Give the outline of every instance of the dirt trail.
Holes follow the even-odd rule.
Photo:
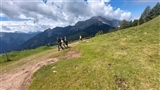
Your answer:
[[[11,66],[15,67],[16,65],[23,64],[21,65],[16,68],[11,69],[11,71],[4,73],[1,75],[0,76],[0,90],[26,90],[30,83],[31,83],[32,79],[31,77],[33,74],[35,72],[44,65],[47,65],[58,61],[58,58],[50,58],[53,54],[58,52],[56,47],[56,49],[51,50],[36,54],[23,59],[16,62],[11,65]],[[72,47],[78,44],[78,42],[76,42],[69,45],[72,46]],[[11,67],[9,66],[10,65],[6,66],[2,69],[5,69],[5,67]],[[48,53],[46,54],[43,56],[44,53]]]

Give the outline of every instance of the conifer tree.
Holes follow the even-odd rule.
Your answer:
[[[124,19],[121,23],[120,25],[120,29],[122,29],[130,27],[130,26],[129,22]]]
[[[149,14],[151,10],[150,6],[147,6],[141,15],[140,19],[139,20],[139,24],[142,24],[148,21],[147,20]]]
[[[137,26],[138,24],[138,20],[135,19],[132,23],[132,26]]]
[[[147,22],[148,21],[158,16],[159,14],[160,16],[160,3],[158,2],[151,10],[147,17],[146,18]]]

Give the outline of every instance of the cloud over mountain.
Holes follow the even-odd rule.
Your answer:
[[[119,9],[121,8],[116,8],[112,6],[109,2],[111,1],[109,0],[2,0],[1,6],[2,14],[3,14],[10,20],[0,23],[2,24],[1,27],[4,26],[8,28],[6,29],[12,29],[9,31],[18,31],[18,30],[23,32],[34,31],[41,31],[48,28],[53,28],[57,26],[62,26],[73,25],[77,22],[81,20],[85,20],[93,16],[102,16],[106,18],[107,19],[118,19],[122,20],[125,19],[130,20],[132,16],[131,12],[123,10]],[[2,28],[2,31],[8,31],[4,28]],[[18,25],[13,25],[18,22],[20,24]]]

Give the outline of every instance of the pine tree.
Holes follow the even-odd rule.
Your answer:
[[[133,24],[132,19],[129,23],[129,27],[130,27],[134,26],[131,24]]]
[[[148,14],[149,14],[151,10],[150,6],[147,6],[141,15],[140,19],[139,20],[139,25],[143,23],[147,22]]]
[[[122,29],[130,27],[130,25],[128,21],[124,20],[123,20],[120,25],[120,29]]]
[[[132,26],[137,26],[138,24],[138,20],[135,19],[132,24]]]
[[[158,16],[159,14],[160,16],[160,3],[158,2],[152,9],[147,17],[148,21]]]
[[[159,14],[160,16],[160,3],[158,2],[150,11],[148,15],[147,15],[145,19],[146,21],[146,22],[158,16]]]
[[[140,25],[144,23],[144,20],[142,18],[141,16],[138,22],[138,25]]]
[[[97,32],[95,36],[98,36],[103,34],[103,30],[101,30]]]
[[[152,12],[153,10],[153,18],[158,17],[156,16],[160,15],[160,2],[159,2],[153,7]]]
[[[144,20],[143,18],[144,22],[147,22],[147,17],[149,14],[151,10],[150,6],[147,6],[145,10],[144,11]]]

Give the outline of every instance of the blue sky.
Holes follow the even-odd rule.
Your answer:
[[[151,6],[151,8],[160,0],[1,0],[0,6],[1,10],[0,15],[1,27],[0,25],[1,31],[2,32],[13,32],[17,31],[22,32],[29,32],[42,31],[48,28],[53,28],[58,26],[62,26],[63,27],[69,25],[74,25],[76,22],[81,21],[88,19],[93,16],[102,16],[107,19],[111,20],[112,19],[117,19],[124,20],[122,19],[130,20],[137,19],[139,18],[141,14],[147,6]]]
[[[111,0],[111,2],[109,2],[113,7],[120,8],[123,10],[126,10],[131,12],[134,18],[139,18],[141,14],[147,6],[150,6],[151,8],[156,5],[156,3],[160,0]]]

